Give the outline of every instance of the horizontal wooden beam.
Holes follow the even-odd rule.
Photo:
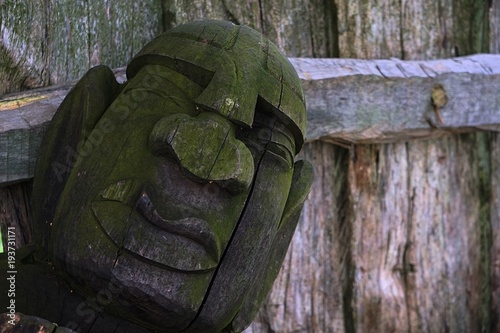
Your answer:
[[[398,59],[380,60],[290,58],[302,81],[306,96],[308,117],[307,141],[324,140],[343,145],[389,142],[432,137],[450,133],[481,130],[500,131],[500,55],[480,54],[461,58],[426,61],[403,61]],[[6,96],[0,99],[0,184],[31,178],[37,153],[45,128],[61,102],[75,82],[64,85],[45,88]],[[447,103],[438,109],[440,116],[436,114],[431,101],[432,92],[438,84],[442,87],[448,99]],[[124,69],[114,71],[120,81],[124,80]]]
[[[308,115],[307,140],[316,140],[320,139],[340,143],[373,143],[390,142],[437,136],[450,133],[479,130],[489,130],[498,131],[500,127],[500,55],[478,54],[471,56],[458,58],[426,61],[402,61],[398,59],[382,60],[338,59],[308,59],[300,58],[290,59],[301,77],[306,95]],[[431,95],[434,87],[438,84],[442,86],[448,98],[447,104],[438,110],[442,120],[441,124],[431,102]]]

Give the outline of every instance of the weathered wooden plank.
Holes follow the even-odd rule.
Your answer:
[[[494,53],[500,53],[500,1],[490,1],[490,15],[489,19],[490,25],[490,47],[489,52]]]
[[[247,25],[261,32],[276,44],[281,51],[288,56],[301,57],[334,57],[338,56],[335,46],[335,6],[333,2],[325,2],[321,0],[253,0],[237,1],[203,0],[199,1],[185,0],[162,0],[164,16],[164,28],[168,29],[176,25],[202,19],[221,19]]]
[[[349,164],[349,191],[352,195],[350,205],[353,213],[349,220],[352,230],[352,240],[346,247],[345,251],[352,253],[352,263],[350,268],[353,278],[353,289],[350,300],[354,315],[352,319],[359,331],[363,332],[372,327],[376,328],[372,332],[404,332],[408,326],[407,309],[400,305],[405,304],[405,289],[401,266],[407,234],[406,215],[408,208],[407,192],[408,162],[406,158],[406,147],[404,143],[397,143],[392,145],[383,145],[357,146],[351,153]],[[384,189],[377,186],[379,182],[384,184]]]
[[[489,295],[482,294],[487,273],[483,268],[481,229],[483,221],[479,218],[481,214],[481,164],[484,160],[479,151],[477,140],[481,138],[476,135],[463,135],[433,141],[412,143],[408,147],[408,165],[410,176],[408,198],[411,207],[408,212],[408,238],[405,243],[402,275],[407,284],[408,310],[411,320],[411,332],[425,326],[430,331],[442,331],[447,329],[452,332],[462,331],[473,332],[483,332],[488,326],[488,318],[483,316],[489,309],[487,300]],[[432,156],[432,159],[423,159],[422,156]],[[419,318],[426,318],[420,323]]]
[[[491,231],[490,241],[491,246],[490,253],[490,282],[489,284],[492,297],[491,302],[491,311],[490,315],[492,320],[491,327],[491,332],[500,332],[500,274],[500,188],[500,134],[496,133],[492,135],[491,146],[491,186],[490,211],[485,211],[484,215],[490,215]]]
[[[497,95],[500,90],[500,56],[483,54],[468,57],[428,61],[373,60],[331,59],[292,59],[302,79],[307,98],[308,114],[308,140],[322,139],[342,142],[361,143],[388,142],[414,138],[439,136],[446,132],[457,132],[483,128],[493,130],[499,129],[500,119],[500,100]],[[448,102],[440,111],[445,124],[439,125],[430,100],[432,88],[438,83],[443,86],[448,96]]]
[[[390,5],[390,10],[401,15],[401,25],[390,30],[394,34],[401,34],[401,50],[403,59],[422,60],[440,58],[447,58],[475,53],[494,52],[488,48],[488,3],[483,1],[444,0],[440,1],[417,0],[403,2],[400,9],[395,3]],[[382,45],[371,45],[374,50]],[[378,25],[385,25],[379,19]],[[373,57],[381,56],[380,52]],[[358,52],[355,56],[362,54]]]
[[[5,184],[31,178],[33,174],[37,154],[46,128],[58,107],[72,87],[77,81],[73,81],[67,84],[27,91],[10,95],[0,99],[0,184]],[[119,82],[125,82],[125,69],[121,68],[114,71]]]
[[[489,222],[489,217],[481,218],[483,206],[482,181],[490,182],[488,170],[482,170],[482,164],[490,156],[482,156],[480,141],[489,142],[489,138],[476,134],[450,136],[437,140],[423,140],[385,145],[358,145],[352,151],[349,166],[349,189],[352,214],[348,222],[352,224],[352,269],[354,278],[352,298],[355,326],[361,332],[481,332],[489,327],[489,299],[487,259],[489,248],[482,231]]]
[[[60,0],[40,1],[16,0],[16,1],[0,1],[0,29],[1,33],[0,50],[0,95],[9,92],[61,83],[80,77],[91,67],[101,63],[113,68],[122,66],[150,40],[161,32],[161,4],[159,0],[133,1],[104,1],[99,0],[73,1]]]
[[[2,107],[8,108],[12,107],[16,108],[12,111],[0,111],[0,155],[1,182],[5,183],[30,178],[33,172],[37,154],[38,148],[40,146],[43,134],[57,107],[62,101],[69,90],[69,86],[53,91],[41,91],[32,95],[23,96],[19,99],[13,100],[6,100],[2,103]]]
[[[337,9],[338,31],[339,56],[343,58],[383,58],[396,57],[401,58],[403,55],[400,49],[403,35],[400,33],[401,21],[402,2],[398,2],[390,0],[340,0],[335,2]]]
[[[386,142],[416,138],[441,136],[449,132],[461,132],[481,129],[490,130],[500,130],[500,55],[481,54],[468,57],[430,61],[372,60],[290,58],[302,79],[306,94],[308,110],[307,140],[312,141],[320,139],[337,143],[363,143]],[[31,178],[37,150],[45,127],[69,89],[70,85],[11,95],[0,100],[0,178],[1,183]],[[431,90],[437,82],[447,91],[448,102],[440,111],[445,124],[439,125],[430,100]],[[123,69],[116,72],[124,81]]]

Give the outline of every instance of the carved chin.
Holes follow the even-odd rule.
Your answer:
[[[150,264],[163,266],[167,269],[190,272],[206,272],[215,269],[220,259],[220,246],[216,236],[208,223],[201,219],[195,218],[189,218],[173,221],[162,219],[156,212],[147,196],[144,192],[135,209],[119,201],[105,200],[94,201],[92,207],[94,214],[107,235],[117,247]]]

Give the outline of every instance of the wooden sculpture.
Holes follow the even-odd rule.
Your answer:
[[[293,67],[271,42],[253,29],[223,21],[200,21],[177,27],[161,35],[145,46],[127,67],[127,83],[119,84],[109,68],[101,66],[90,69],[64,100],[46,132],[35,171],[33,201],[33,227],[38,241],[18,256],[16,310],[17,324],[50,325],[57,323],[59,332],[240,332],[250,324],[271,287],[281,265],[312,182],[312,168],[308,162],[294,160],[304,141],[305,103],[300,81]],[[4,328],[11,319],[7,313],[2,315]]]

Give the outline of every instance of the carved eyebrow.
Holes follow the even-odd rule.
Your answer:
[[[294,152],[295,146],[295,141],[294,137],[292,133],[283,122],[280,121],[276,116],[271,113],[264,112],[257,110],[255,114],[254,121],[251,128],[267,129],[271,130],[272,134],[268,141],[275,143],[280,144],[286,147],[290,147],[291,149],[292,157]]]
[[[288,164],[292,168],[295,154],[295,141],[291,132],[286,126],[286,125],[276,118],[276,116],[271,113],[256,110],[254,121],[250,129],[244,128],[240,129],[238,138],[248,146],[256,148],[258,152],[262,152],[265,150],[284,159]]]
[[[273,137],[276,135],[280,137],[283,137],[286,141],[281,140],[277,141],[273,141],[273,142],[286,146],[290,146],[291,148],[291,153],[293,153],[295,146],[295,141],[293,136],[290,130],[287,129],[285,125],[277,120],[276,123],[275,127],[273,129]],[[271,138],[272,141],[274,139],[272,138]]]
[[[293,167],[293,165],[294,157],[292,152],[294,148],[290,145],[289,145],[287,141],[283,142],[285,140],[272,140],[267,143],[266,148],[267,151],[272,152],[272,153],[281,157],[287,161],[289,167]],[[273,137],[275,137],[275,133],[273,133]]]

